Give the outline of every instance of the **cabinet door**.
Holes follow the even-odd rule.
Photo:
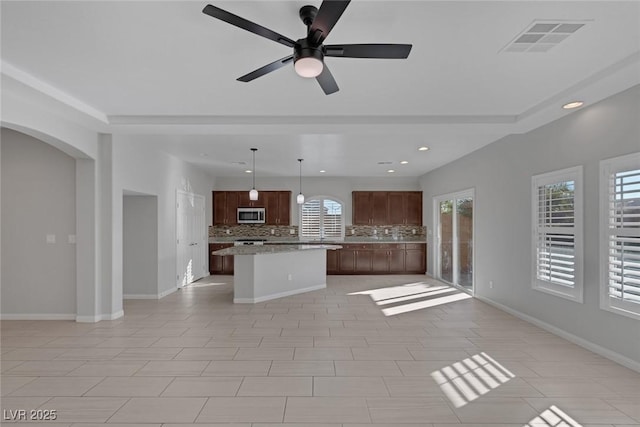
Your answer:
[[[405,268],[406,272],[417,273],[426,273],[426,244],[407,244],[407,249],[405,255]]]
[[[354,191],[352,194],[352,221],[353,225],[371,225],[371,212],[372,208],[371,201],[371,192]]]
[[[223,257],[214,255],[211,255],[212,252],[223,248],[223,245],[215,244],[209,244],[209,270],[210,274],[222,274],[223,270]]]
[[[355,251],[355,271],[359,273],[366,273],[372,271],[372,258],[373,250],[362,250],[360,249]]]
[[[390,255],[389,250],[385,249],[375,249],[371,251],[372,253],[372,266],[371,271],[377,273],[382,273],[389,272],[389,261]]]
[[[237,225],[237,218],[238,196],[238,192],[234,191],[226,192],[226,220],[225,225]]]
[[[290,225],[291,207],[291,191],[277,191],[278,199],[278,225],[283,225],[287,226]]]
[[[226,209],[226,198],[227,192],[215,191],[213,193],[213,225],[225,225],[226,218],[227,214]]]
[[[340,250],[326,250],[327,256],[327,267],[326,265],[327,274],[336,274],[340,271],[339,265],[339,261]]]
[[[278,203],[279,201],[277,192],[271,191],[265,191],[259,193],[259,199],[262,199],[265,209],[265,225],[277,225],[279,218],[279,208]]]
[[[223,263],[222,274],[229,275],[233,275],[234,273],[234,256],[225,256],[219,258],[223,258]]]
[[[371,225],[384,225],[389,224],[388,209],[389,209],[388,198],[388,192],[381,192],[375,191],[371,193]]]
[[[405,224],[409,225],[413,225],[422,226],[422,192],[406,192],[406,209]]]
[[[397,249],[391,249],[389,252],[389,271],[393,273],[399,273],[404,272],[405,268],[405,248],[399,248]],[[397,246],[403,246],[402,244]]]
[[[238,203],[238,207],[251,207],[253,206],[253,202],[249,200],[249,192],[248,190],[246,191],[238,191],[237,193]]]
[[[388,212],[389,224],[394,225],[405,224],[406,219],[407,207],[407,193],[403,192],[388,192]]]
[[[341,273],[353,273],[355,270],[355,260],[356,250],[347,248],[342,248],[344,249],[339,250],[339,265]]]

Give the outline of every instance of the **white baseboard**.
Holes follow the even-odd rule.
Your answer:
[[[242,304],[245,303],[258,303],[270,300],[303,293],[322,289],[326,289],[326,284],[327,283],[323,284],[305,288],[282,292],[281,293],[273,294],[256,298],[234,298],[233,302]]]
[[[129,300],[141,300],[145,299],[152,300],[156,300],[160,299],[177,291],[179,288],[173,288],[168,290],[167,290],[158,294],[124,294],[122,299]]]
[[[76,320],[76,314],[34,314],[30,313],[10,314],[4,313],[0,315],[0,320]]]
[[[640,372],[640,362],[636,361],[597,344],[591,342],[529,315],[525,314],[485,297],[475,295],[477,299],[528,322],[584,348],[606,358],[635,371]]]
[[[155,300],[159,299],[158,295],[154,294],[124,294],[122,299],[129,300],[137,299],[135,300],[142,299],[150,299]]]
[[[124,316],[124,312],[125,311],[121,310],[114,313],[108,314],[102,314],[91,316],[92,315],[82,316],[74,316],[76,322],[83,323],[95,323],[104,320],[114,320]]]

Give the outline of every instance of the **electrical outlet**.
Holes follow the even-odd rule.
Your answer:
[[[295,228],[294,230],[293,228],[289,230],[290,235],[295,235]]]
[[[493,281],[489,281],[489,285],[490,289],[493,289],[494,284]]]
[[[230,229],[227,229],[226,232],[227,235],[231,234],[230,233]]]
[[[273,229],[270,230],[271,235],[274,235],[275,234],[275,230]]]
[[[292,279],[292,274],[288,274],[288,281],[291,281]]]

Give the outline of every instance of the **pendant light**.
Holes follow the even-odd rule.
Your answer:
[[[299,187],[300,191],[298,195],[297,196],[297,204],[304,204],[305,198],[302,192],[302,163],[303,159],[296,159],[299,161],[300,167],[300,183]]]
[[[253,184],[252,188],[249,193],[249,199],[252,201],[257,201],[258,199],[258,192],[255,188],[255,154],[257,150],[257,148],[250,148],[253,153],[253,170],[252,168],[253,176]]]

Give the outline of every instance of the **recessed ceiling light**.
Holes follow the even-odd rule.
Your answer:
[[[565,109],[573,109],[578,108],[584,105],[584,102],[582,101],[574,101],[563,105],[562,108]]]
[[[326,173],[326,170],[321,170],[318,172],[322,173]]]
[[[387,164],[388,165],[394,163],[390,161],[380,161],[376,164],[383,165]]]
[[[390,169],[386,171],[389,173],[393,173],[396,171],[392,169]]]
[[[251,171],[253,170],[245,170],[245,173],[249,173],[248,174],[253,172]]]
[[[199,155],[202,157],[208,157],[208,154],[206,153],[200,153]]]
[[[429,147],[423,146],[422,146],[418,148],[418,151],[425,151],[429,150]]]
[[[400,162],[400,164],[405,165],[409,163],[408,161],[404,160]]]

